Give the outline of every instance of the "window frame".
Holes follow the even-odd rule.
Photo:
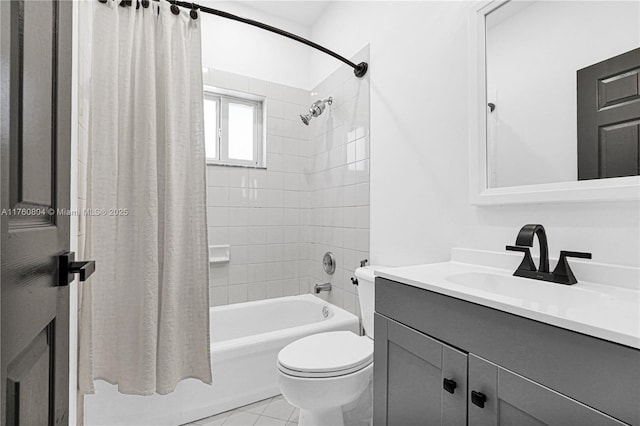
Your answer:
[[[215,100],[217,104],[217,138],[216,142],[217,146],[216,152],[218,158],[211,158],[207,154],[206,159],[207,164],[232,166],[240,166],[258,168],[265,168],[264,153],[264,100],[257,96],[204,86],[204,101],[210,101]],[[253,160],[245,160],[229,158],[229,103],[241,104],[254,107],[253,128]]]

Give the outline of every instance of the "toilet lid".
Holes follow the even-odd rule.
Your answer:
[[[347,374],[364,368],[373,361],[373,341],[365,336],[359,336],[352,332],[346,331],[336,331],[316,334],[299,339],[283,348],[278,355],[278,365],[281,371],[287,374],[302,377],[330,377]]]

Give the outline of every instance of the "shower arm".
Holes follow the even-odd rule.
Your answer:
[[[368,65],[365,61],[357,64],[334,52],[316,43],[294,34],[270,25],[257,21],[245,18],[220,10],[184,1],[174,0],[167,0],[173,5],[195,10],[199,10],[205,13],[211,14],[250,25],[275,33],[311,47],[335,58],[350,66],[354,69],[354,73],[359,79],[367,73]],[[120,0],[120,6],[132,6],[132,0]],[[148,0],[142,0],[143,7],[148,7]],[[108,0],[98,0],[102,3],[106,3]],[[162,0],[153,0],[157,2]]]

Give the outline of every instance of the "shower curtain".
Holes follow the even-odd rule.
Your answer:
[[[202,82],[200,18],[193,19],[184,8],[174,15],[164,0],[146,7],[119,7],[120,1],[107,0],[105,4],[95,2],[94,10],[88,133],[86,207],[83,257],[96,259],[96,271],[88,285],[82,287],[79,318],[79,388],[81,393],[93,393],[93,380],[102,379],[117,385],[120,392],[140,395],[172,393],[179,380],[195,377],[206,383],[212,382],[209,343],[208,267],[206,214],[205,159],[203,132],[203,89]]]

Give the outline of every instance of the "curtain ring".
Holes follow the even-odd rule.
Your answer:
[[[142,7],[144,8],[148,8],[149,6],[149,0],[142,0]]]
[[[178,15],[180,12],[179,8],[176,4],[175,0],[171,0],[172,5],[170,9],[171,11],[174,15]]]
[[[191,8],[192,6],[190,13],[190,17],[195,20],[198,18],[197,8],[195,4],[196,3],[191,3]]]

